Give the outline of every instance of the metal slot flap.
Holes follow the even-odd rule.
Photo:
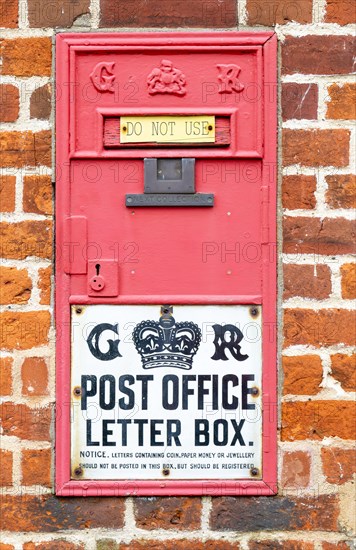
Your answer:
[[[173,158],[169,159],[163,158],[144,158],[144,193],[195,193],[195,158]]]

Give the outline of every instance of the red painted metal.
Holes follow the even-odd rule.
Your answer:
[[[56,281],[57,382],[56,492],[62,496],[121,495],[273,495],[276,491],[276,202],[276,38],[272,33],[213,33],[80,34],[57,34],[56,71],[57,102],[56,121],[56,232],[57,238]],[[107,303],[238,304],[263,304],[263,435],[265,441],[263,459],[263,480],[217,481],[74,481],[70,479],[70,303],[79,304]],[[107,128],[106,121],[123,115],[206,114],[230,118],[230,140],[225,146],[153,147],[105,147]],[[125,206],[125,193],[143,193],[143,161],[145,157],[196,157],[196,192],[215,194],[215,205],[211,208],[170,207],[130,209]],[[187,82],[185,95],[164,94],[148,95],[146,77],[162,58],[170,59],[184,74]],[[99,257],[114,262],[108,273],[109,278],[118,273],[119,284],[102,297],[89,288],[93,266]],[[220,92],[217,65],[235,64],[242,68],[237,79],[245,88],[241,91]],[[100,72],[103,61],[108,70],[100,82]],[[92,84],[99,74],[99,90]]]

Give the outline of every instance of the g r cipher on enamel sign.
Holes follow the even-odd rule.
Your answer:
[[[276,37],[272,32],[250,33],[226,32],[152,33],[57,34],[56,169],[56,493],[61,496],[192,495],[272,495],[276,493],[276,362]]]

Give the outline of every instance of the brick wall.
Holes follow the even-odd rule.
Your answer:
[[[355,322],[352,300],[356,294],[355,269],[352,258],[355,245],[354,209],[355,205],[355,81],[351,75],[352,64],[354,5],[352,0],[195,0],[160,1],[60,0],[51,3],[40,0],[0,0],[2,34],[1,145],[0,199],[1,205],[1,338],[3,352],[0,365],[1,425],[0,484],[2,488],[2,529],[0,550],[65,550],[168,549],[251,550],[268,548],[329,550],[350,548],[355,530],[355,453],[353,441],[355,428],[355,357],[352,353]],[[58,28],[82,31],[108,27],[116,29],[189,28],[257,30],[275,28],[280,41],[281,106],[280,111],[280,211],[279,229],[280,241],[280,302],[284,320],[280,330],[280,374],[279,496],[272,498],[235,498],[231,497],[104,499],[57,498],[53,495],[54,349],[52,283],[52,170],[51,143],[53,119],[52,37]]]

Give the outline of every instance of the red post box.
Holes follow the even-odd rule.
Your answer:
[[[57,392],[56,488],[59,495],[187,495],[270,495],[276,493],[276,329],[276,41],[273,33],[213,33],[79,34],[57,35],[56,200],[57,268],[56,277]]]

